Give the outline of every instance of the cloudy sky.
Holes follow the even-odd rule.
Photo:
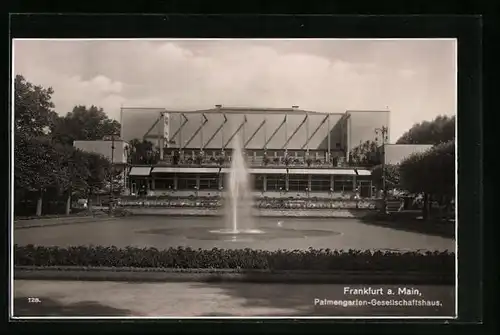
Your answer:
[[[395,140],[416,122],[432,119],[439,114],[456,115],[456,42],[452,40],[158,40],[107,41],[103,40],[15,40],[14,45],[14,73],[23,75],[30,82],[55,89],[53,99],[58,113],[64,115],[77,104],[101,106],[111,118],[119,119],[120,106],[131,107],[163,107],[169,109],[207,109],[217,104],[245,107],[290,107],[297,104],[303,109],[338,113],[350,109],[391,109],[391,142]]]

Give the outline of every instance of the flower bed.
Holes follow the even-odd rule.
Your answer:
[[[264,199],[255,201],[254,207],[262,209],[346,209],[375,209],[376,205],[373,201],[355,200],[307,200],[285,199]],[[206,208],[219,208],[223,206],[225,200],[219,199],[139,199],[135,200],[122,200],[118,202],[118,206],[125,207],[144,207],[167,208],[193,208],[197,207]]]
[[[35,246],[31,245],[23,246],[14,245],[14,265],[19,266],[35,266],[39,267],[50,266],[124,267],[141,268],[242,269],[279,270],[336,271],[371,271],[410,272],[445,274],[452,274],[455,270],[455,260],[454,253],[448,252],[429,252],[425,253],[411,252],[400,253],[396,252],[368,251],[360,251],[356,250],[342,251],[326,249],[290,250],[268,251],[248,249],[222,249],[214,248],[210,250],[183,248],[171,248],[163,250],[152,248],[139,248],[129,247],[122,249],[111,247],[94,246],[88,247],[81,246],[68,248]]]

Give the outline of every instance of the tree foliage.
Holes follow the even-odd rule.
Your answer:
[[[377,143],[373,141],[365,141],[352,149],[349,154],[350,162],[352,165],[363,166],[374,166],[381,163],[380,156]]]
[[[105,136],[114,135],[118,135],[120,132],[120,124],[118,121],[110,119],[108,117],[101,108],[94,106],[87,107],[79,105],[74,107],[73,110],[63,117],[56,119],[52,127],[52,137],[58,142],[69,145],[73,145],[73,141],[78,140],[102,140]]]
[[[456,120],[455,116],[450,117],[448,116],[438,116],[432,121],[426,121],[416,124],[401,136],[395,144],[431,144],[435,145],[447,142],[455,139],[455,124]]]
[[[455,190],[455,141],[449,141],[435,146],[424,153],[417,153],[413,154],[401,162],[400,166],[401,184],[403,188],[413,193],[426,193],[432,195],[453,197]]]
[[[50,87],[46,89],[41,86],[35,85],[29,82],[21,75],[17,75],[14,80],[14,126],[16,134],[21,133],[28,137],[33,136],[35,137],[44,135],[52,126],[57,116],[53,109],[54,105],[51,100],[53,91]]]
[[[156,164],[159,160],[159,151],[155,150],[152,142],[145,140],[134,139],[129,142],[130,150],[130,162],[133,164],[149,164],[147,165]]]
[[[93,106],[88,110],[84,107],[78,106],[65,117],[59,118],[53,110],[54,105],[51,100],[53,90],[34,85],[19,75],[15,79],[15,113],[14,180],[16,191],[16,204],[19,204],[20,196],[25,198],[34,193],[38,199],[37,212],[39,216],[43,197],[57,197],[64,194],[68,202],[72,194],[89,195],[105,188],[111,178],[116,180],[121,177],[120,173],[111,170],[111,162],[103,156],[78,150],[73,147],[73,139],[100,139],[103,135],[119,132],[119,124],[115,121],[109,120],[101,109]]]
[[[54,148],[47,139],[39,137],[30,137],[19,134],[16,138],[16,144],[14,150],[14,166],[15,184],[16,188],[23,189],[27,191],[35,191],[40,192],[49,187],[57,183],[59,168],[57,164],[58,156]]]
[[[372,177],[373,185],[379,189],[383,189],[383,166],[385,169],[385,183],[386,189],[400,188],[400,174],[398,165],[390,164],[383,165],[379,164],[372,169]]]

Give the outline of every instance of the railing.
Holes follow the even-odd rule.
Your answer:
[[[287,163],[283,157],[268,157],[266,162],[262,156],[251,156],[246,158],[246,160],[248,167],[271,167],[282,168],[286,167],[317,168],[344,168],[355,167],[372,168],[368,165],[362,166],[359,164],[352,164],[343,160],[333,161],[328,161],[323,157],[307,160],[302,157],[290,157]],[[204,157],[201,161],[195,157],[186,157],[180,158],[175,166],[184,167],[229,167],[231,164],[231,156],[226,156],[221,164],[220,159],[222,158],[210,156],[211,157]],[[170,155],[154,165],[165,166],[174,166],[174,161]]]

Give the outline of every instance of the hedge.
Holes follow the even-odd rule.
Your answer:
[[[154,248],[142,248],[128,247],[121,249],[116,247],[90,246],[67,247],[22,246],[14,245],[14,265],[19,266],[64,266],[113,267],[199,269],[251,269],[274,270],[361,271],[376,271],[442,273],[455,273],[455,257],[453,252],[428,252],[424,253],[414,252],[366,251],[350,250],[346,251],[325,249],[289,250],[270,251],[249,249],[222,249],[214,248],[209,250],[185,248],[181,247],[162,250]]]

